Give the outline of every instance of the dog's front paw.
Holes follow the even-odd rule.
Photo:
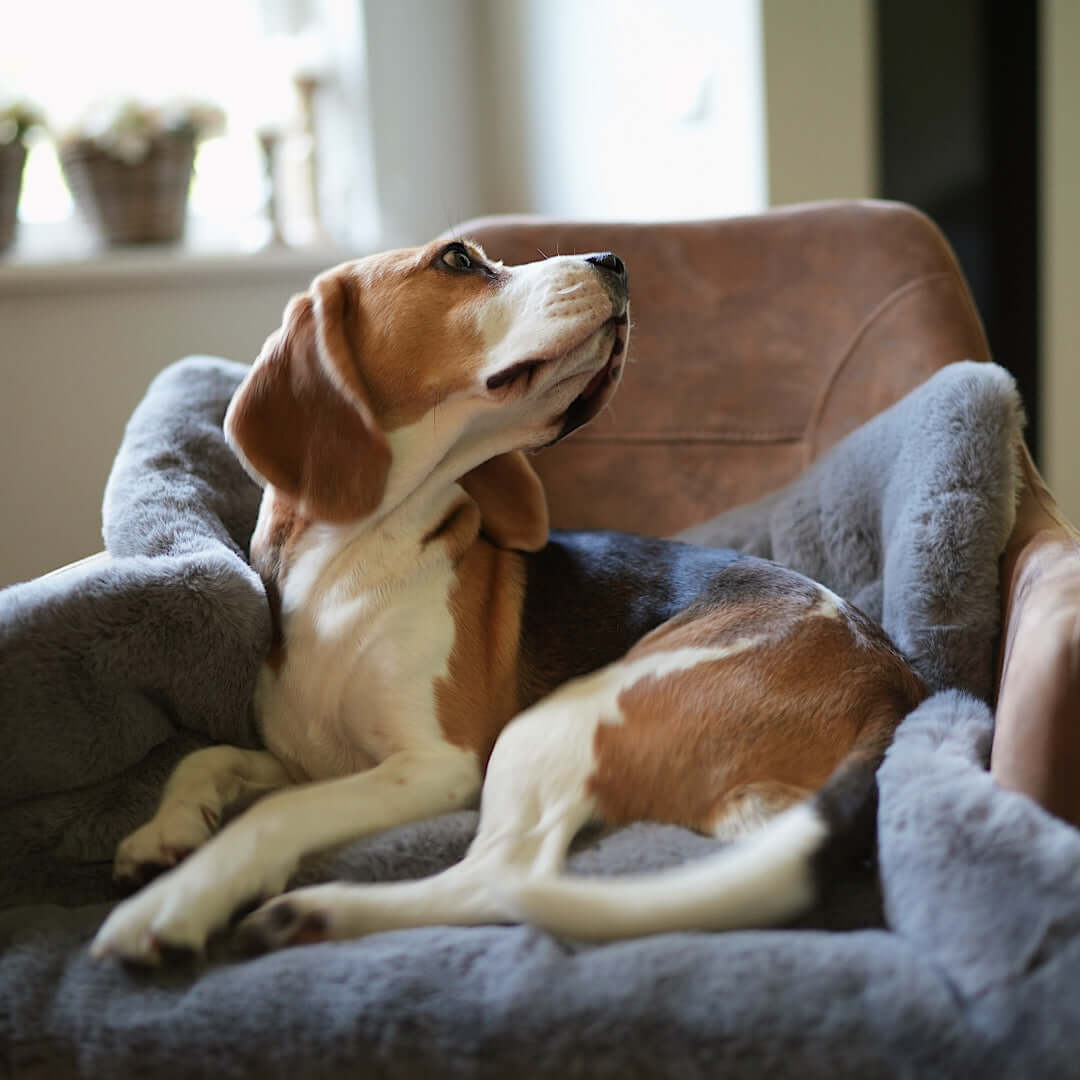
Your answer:
[[[176,803],[161,812],[118,844],[114,860],[113,879],[120,884],[129,887],[140,885],[176,865],[208,840],[218,825],[217,816],[211,808],[197,803]]]
[[[90,951],[95,958],[113,957],[139,964],[156,965],[174,955],[201,954],[212,932],[225,927],[234,914],[252,902],[276,895],[284,887],[290,867],[256,858],[251,845],[232,842],[237,838],[222,834],[179,866],[171,870],[113,910],[96,935]]]
[[[91,945],[91,955],[98,959],[112,957],[134,963],[156,966],[171,953],[200,952],[209,933],[209,926],[198,926],[198,913],[189,912],[185,919],[180,917],[173,871],[161,877],[155,882],[114,909],[100,928]]]

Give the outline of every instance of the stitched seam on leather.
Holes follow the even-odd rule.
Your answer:
[[[892,292],[882,299],[857,328],[824,382],[823,387],[805,430],[806,441],[805,445],[806,455],[804,467],[812,462],[821,421],[840,376],[871,327],[892,307],[910,294],[926,285],[940,281],[953,281],[954,275],[944,270],[922,275],[896,287]]]

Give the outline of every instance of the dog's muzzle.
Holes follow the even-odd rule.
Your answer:
[[[609,323],[615,328],[615,337],[607,362],[566,410],[560,430],[553,442],[559,441],[595,417],[609,401],[618,383],[621,373],[629,327],[628,310],[629,306],[628,275],[625,263],[611,251],[587,256],[584,261],[596,269],[611,300],[613,313]]]
[[[628,304],[628,274],[624,262],[611,251],[587,256],[584,261],[596,268],[612,301],[613,309],[616,315],[625,315]]]

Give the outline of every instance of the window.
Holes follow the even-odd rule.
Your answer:
[[[494,3],[491,8],[496,55],[505,79],[517,78],[518,91],[499,97],[504,142],[517,137],[524,163],[519,199],[536,211],[561,216],[654,219],[709,217],[762,210],[768,204],[760,0],[642,0],[615,4],[601,0],[516,0],[511,4]]]
[[[294,79],[307,73],[319,78],[320,93],[331,96],[341,91],[336,75],[343,62],[353,69],[361,59],[359,4],[343,0],[186,0],[183,5],[162,6],[139,0],[100,0],[78,5],[62,0],[39,0],[7,7],[0,44],[0,96],[28,98],[45,112],[51,134],[60,137],[73,130],[94,103],[130,100],[153,103],[183,100],[213,103],[227,114],[224,133],[199,145],[189,207],[194,232],[217,237],[218,246],[243,249],[264,242],[269,230],[265,214],[270,186],[258,132],[271,131],[283,136],[275,174],[289,208],[307,210],[305,158],[309,148],[301,130],[302,112]],[[50,138],[35,141],[27,163],[19,212],[23,223],[71,230],[75,211]],[[333,204],[349,186],[324,167],[320,195],[331,224],[345,216]]]
[[[61,133],[93,99],[111,96],[208,98],[227,111],[228,131],[199,150],[189,226],[242,249],[265,240],[268,184],[256,133],[263,128],[298,130],[295,78],[306,72],[319,76],[317,123],[318,206],[327,238],[350,251],[418,243],[473,215],[504,211],[580,217],[656,219],[704,217],[761,210],[767,203],[761,0],[190,0],[169,9],[140,0],[97,0],[93,3],[35,0],[7,13],[0,48],[0,93],[17,91],[39,102]],[[26,222],[71,222],[71,203],[49,144],[33,150],[20,214]],[[282,144],[276,175],[285,218],[298,227],[289,240],[305,240],[308,144],[294,136]]]

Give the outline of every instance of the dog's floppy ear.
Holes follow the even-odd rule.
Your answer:
[[[374,511],[383,497],[390,460],[389,444],[374,415],[358,369],[345,319],[350,315],[348,289],[354,286],[333,272],[316,279],[311,293],[294,297],[287,308],[281,328],[269,337],[252,369],[232,399],[224,423],[229,442],[255,476],[274,486],[296,505],[300,513],[309,519],[340,523],[361,519]]]
[[[546,496],[541,480],[520,450],[496,456],[467,473],[459,482],[480,507],[483,531],[494,543],[503,548],[525,551],[538,551],[548,540],[549,522]]]

